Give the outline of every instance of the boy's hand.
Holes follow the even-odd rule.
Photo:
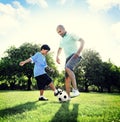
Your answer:
[[[23,61],[18,64],[21,66],[22,66],[26,63]]]
[[[45,70],[47,73],[54,73],[54,70],[52,68],[48,67],[46,67]]]

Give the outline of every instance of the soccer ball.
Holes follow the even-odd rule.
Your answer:
[[[57,97],[58,97],[58,101],[60,102],[64,102],[68,100],[68,95],[65,91],[59,90],[59,93]]]

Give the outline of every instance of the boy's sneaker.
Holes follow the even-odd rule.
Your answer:
[[[54,96],[56,96],[61,92],[63,91],[60,89],[56,89],[55,93],[54,91]]]
[[[42,101],[48,101],[48,99],[44,97],[39,97],[39,99],[37,100]]]
[[[72,92],[73,93],[71,97],[75,97],[80,95],[80,92],[77,90],[73,89]]]
[[[57,96],[59,93],[60,92],[54,92],[54,96]]]

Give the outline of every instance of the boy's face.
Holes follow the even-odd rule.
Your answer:
[[[42,48],[41,53],[44,55],[48,55],[46,54],[50,51],[43,49]]]

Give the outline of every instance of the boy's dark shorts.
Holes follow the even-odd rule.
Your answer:
[[[74,71],[74,70],[80,62],[82,58],[81,56],[80,56],[76,58],[73,57],[74,54],[70,55],[66,60],[65,68],[66,67],[70,69],[70,70]],[[68,76],[67,72],[65,76],[68,77]]]
[[[36,77],[35,78],[37,82],[38,89],[40,90],[44,90],[46,85],[47,87],[52,81],[52,79],[46,74],[42,74],[44,75],[40,75]]]

